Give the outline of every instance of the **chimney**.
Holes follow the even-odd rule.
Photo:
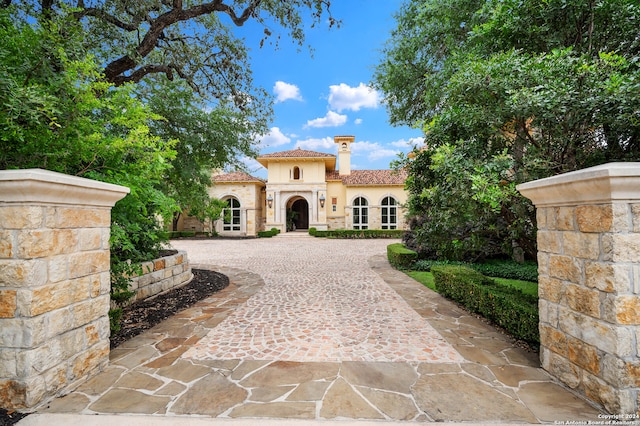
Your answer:
[[[350,146],[353,141],[354,143],[355,137],[353,136],[335,136],[334,141],[338,146],[338,157],[339,175],[350,175],[351,171],[350,160]]]

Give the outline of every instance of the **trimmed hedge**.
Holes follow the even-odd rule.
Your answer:
[[[170,239],[177,238],[188,238],[197,236],[195,231],[168,231],[162,235],[166,236]]]
[[[257,233],[257,236],[260,238],[269,238],[274,236],[280,233],[280,231],[276,228],[271,228],[270,230],[266,231],[261,231]]]
[[[469,263],[457,261],[437,260],[417,260],[411,268],[418,271],[430,271],[432,266],[453,265],[466,266],[475,270],[486,276],[520,280],[534,282],[538,282],[538,270],[536,262],[529,262],[522,264],[512,261],[491,261],[484,263]]]
[[[533,343],[539,344],[540,340],[538,326],[539,321],[537,297],[525,294],[514,288],[500,285],[473,269],[463,266],[432,266],[431,271],[434,277],[436,290],[444,296],[460,303],[472,312],[478,313],[506,330],[515,337]]]
[[[315,237],[335,238],[346,239],[362,239],[385,238],[401,238],[404,234],[405,230],[376,230],[372,229],[362,230],[339,229],[335,230],[318,230],[315,228],[309,228],[309,234]]]
[[[416,252],[407,248],[401,243],[395,243],[387,246],[387,256],[390,264],[396,268],[408,268],[414,263],[418,256]]]

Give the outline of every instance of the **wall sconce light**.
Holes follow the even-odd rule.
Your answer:
[[[321,208],[323,208],[325,204],[325,200],[326,200],[324,195],[322,194],[321,193],[319,200],[319,201]]]
[[[270,193],[267,198],[267,203],[269,208],[272,208],[273,202],[273,198]]]

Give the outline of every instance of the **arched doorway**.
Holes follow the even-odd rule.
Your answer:
[[[292,202],[290,207],[287,210],[287,230],[305,230],[309,228],[309,206],[307,201],[303,198],[297,198]],[[289,226],[293,223],[294,227]]]

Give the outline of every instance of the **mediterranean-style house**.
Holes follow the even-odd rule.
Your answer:
[[[403,204],[407,201],[404,185],[407,176],[405,171],[383,170],[351,170],[350,162],[351,144],[355,140],[354,136],[335,136],[334,140],[338,149],[338,155],[299,149],[284,151],[261,155],[257,159],[268,171],[267,181],[242,172],[237,172],[213,175],[210,195],[227,202],[228,208],[216,225],[216,231],[222,236],[255,236],[259,231],[276,228],[283,232],[295,230],[306,230],[313,227],[319,230],[346,229],[403,229],[405,225]],[[207,231],[202,223],[191,217],[186,217],[180,225],[179,230]]]

